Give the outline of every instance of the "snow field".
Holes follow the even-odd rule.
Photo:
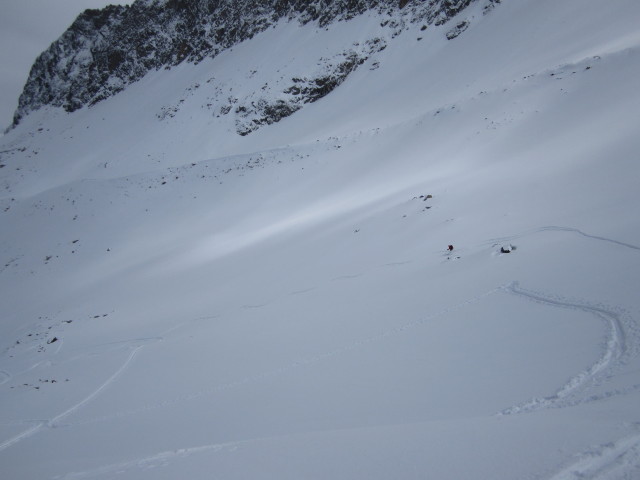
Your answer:
[[[598,3],[513,1],[484,16],[474,9],[469,30],[449,43],[438,28],[404,32],[324,99],[243,138],[234,133],[233,118],[211,114],[206,80],[214,76],[242,98],[279,68],[284,79],[305,69],[303,51],[321,56],[378,32],[375,17],[321,31],[283,24],[213,60],[152,74],[117,97],[68,116],[55,111],[37,112],[6,137],[0,177],[1,199],[0,277],[2,296],[0,387],[0,460],[10,478],[375,478],[512,479],[633,478],[638,471],[639,309],[640,229],[632,207],[638,205],[635,127],[638,123],[636,3],[624,0],[602,13]],[[160,106],[173,105],[189,92],[175,116],[159,120]],[[269,46],[278,40],[282,48],[277,63]],[[516,247],[510,254],[499,253],[503,244]]]

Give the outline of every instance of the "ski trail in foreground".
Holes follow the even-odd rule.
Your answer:
[[[215,453],[225,451],[234,451],[242,445],[260,440],[259,438],[254,440],[245,440],[232,442],[213,444],[169,450],[140,458],[102,466],[91,470],[80,472],[71,472],[53,477],[54,480],[75,480],[85,478],[105,477],[109,478],[132,469],[148,469],[166,465],[171,460],[177,458],[185,458],[195,454],[206,453],[206,452]]]
[[[381,341],[434,319],[478,302],[497,293],[506,293],[530,301],[534,301],[550,307],[580,310],[595,316],[608,324],[609,328],[605,350],[601,357],[585,371],[576,375],[551,397],[536,399],[503,411],[499,415],[521,414],[547,408],[559,408],[594,401],[597,396],[584,393],[591,386],[615,373],[614,369],[635,351],[636,342],[632,341],[633,335],[628,333],[627,323],[631,320],[624,311],[601,305],[592,305],[556,296],[525,290],[516,281],[490,290],[445,308],[425,317],[408,322],[370,337],[364,337],[346,345],[316,356],[301,359],[277,369],[250,376],[206,389],[127,411],[122,411],[66,425],[70,427],[90,423],[107,421],[173,405],[241,386],[247,383],[281,375],[294,369],[301,368],[320,362],[330,357],[360,348],[372,342]],[[580,478],[592,478],[596,480],[608,480],[614,477],[595,475],[591,472],[626,472],[636,468],[640,461],[640,435],[605,445],[592,452],[581,454],[579,461],[557,474],[552,480],[576,480]],[[86,478],[110,478],[114,475],[132,470],[141,470],[168,465],[172,461],[194,455],[233,451],[259,439],[248,439],[230,442],[226,442],[167,450],[150,455],[101,466],[88,470],[64,473],[56,476],[54,480],[74,480]],[[616,394],[608,391],[601,398]]]
[[[574,376],[553,395],[542,398],[534,398],[524,403],[507,408],[497,415],[501,416],[528,413],[553,408],[565,408],[604,400],[616,396],[640,392],[640,385],[629,385],[625,388],[606,391],[595,391],[600,385],[621,373],[621,368],[633,357],[637,356],[640,343],[635,323],[628,313],[619,308],[592,304],[567,299],[560,296],[539,293],[523,289],[518,282],[514,282],[503,289],[508,293],[551,307],[578,310],[595,316],[608,324],[609,329],[605,349],[600,358],[590,367]],[[548,480],[577,480],[581,479],[602,480],[632,480],[640,478],[640,434],[636,434],[593,448],[574,457],[557,473]]]
[[[129,366],[138,352],[145,345],[140,345],[134,348],[120,368],[100,386],[90,394],[82,400],[56,416],[47,421],[42,421],[25,431],[7,440],[0,444],[0,452],[23,440],[32,436],[44,428],[56,428],[61,420],[75,412],[91,401],[116,380]]]
[[[206,396],[210,396],[251,383],[280,376],[292,371],[319,363],[339,355],[362,348],[372,343],[385,340],[390,337],[404,333],[408,330],[425,324],[432,320],[458,310],[467,306],[475,304],[492,295],[502,292],[505,287],[500,286],[442,309],[424,317],[390,328],[375,335],[358,339],[339,347],[316,355],[298,359],[277,368],[241,378],[234,381],[219,384],[209,388],[166,399],[160,402],[144,405],[133,409],[116,412],[99,417],[90,418],[79,422],[65,423],[64,427],[71,427],[94,423],[105,422],[129,416],[133,416],[155,410],[165,408],[197,399]]]
[[[549,480],[578,480],[582,479],[601,480],[621,480],[626,479],[631,480],[640,478],[640,435],[636,434],[618,441],[600,446],[579,455],[579,459],[553,476]]]
[[[601,383],[602,380],[615,375],[615,369],[637,353],[638,345],[631,318],[624,310],[616,308],[573,301],[559,296],[549,295],[522,289],[517,281],[503,288],[508,293],[551,307],[579,310],[595,316],[608,324],[609,330],[605,350],[601,357],[586,370],[579,373],[573,377],[554,394],[543,398],[534,398],[521,404],[510,407],[502,411],[498,415],[507,415],[531,412],[547,408],[561,408],[589,402],[596,398],[605,398],[612,395],[605,394],[597,396],[587,394],[586,390]]]

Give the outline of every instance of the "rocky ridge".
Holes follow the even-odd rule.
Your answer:
[[[29,113],[46,105],[60,107],[69,112],[95,104],[121,91],[153,70],[168,69],[183,62],[198,63],[256,35],[283,20],[303,24],[314,22],[321,28],[338,21],[347,21],[368,11],[373,11],[381,16],[381,27],[391,29],[391,37],[396,36],[412,23],[421,22],[425,28],[430,25],[443,25],[476,0],[143,0],[137,0],[130,6],[109,6],[101,10],[85,10],[65,33],[37,58],[32,68],[13,119],[14,128]],[[374,53],[387,47],[384,38],[374,38],[361,45],[352,46],[332,59],[324,59],[323,70],[311,77],[304,75],[295,78],[281,91],[278,100],[259,98],[245,104],[233,98],[217,114],[235,113],[238,134],[245,135],[265,124],[274,123],[300,109],[304,104],[316,101],[329,93]],[[485,13],[501,0],[485,0]],[[160,120],[172,115],[170,109],[159,115]],[[458,35],[460,29],[457,25],[450,39]]]

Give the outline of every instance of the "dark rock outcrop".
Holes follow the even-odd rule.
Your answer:
[[[130,6],[109,6],[101,10],[85,10],[74,22],[65,33],[37,58],[32,68],[13,119],[13,127],[27,114],[45,105],[61,107],[70,113],[84,106],[90,106],[119,92],[151,71],[171,67],[186,61],[196,63],[252,37],[283,19],[303,23],[316,22],[320,28],[336,21],[346,21],[371,9],[392,19],[385,23],[399,30],[408,22],[442,25],[476,0],[319,0],[313,2],[301,0],[137,0]],[[294,112],[301,103],[312,102],[326,95],[366,59],[366,54],[356,53],[345,58],[326,78],[302,79],[294,81],[288,93],[297,98],[285,104],[256,105],[256,110],[265,112],[265,117],[275,121]],[[492,4],[498,0],[485,0]]]

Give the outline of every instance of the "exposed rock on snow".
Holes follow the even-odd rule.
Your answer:
[[[70,112],[101,101],[121,91],[128,85],[140,79],[151,70],[172,67],[185,61],[197,63],[254,36],[281,21],[316,22],[320,28],[337,21],[346,21],[371,10],[389,18],[380,24],[395,30],[394,37],[409,23],[444,24],[475,0],[432,0],[428,2],[388,0],[357,0],[346,2],[327,0],[308,2],[297,0],[138,0],[130,6],[110,6],[101,10],[85,10],[63,35],[39,56],[32,68],[14,116],[13,125],[17,125],[25,115],[45,105],[61,107]],[[290,87],[288,93],[299,98],[260,101],[256,106],[241,105],[235,109],[239,115],[238,133],[245,134],[264,124],[272,123],[296,111],[301,103],[312,102],[324,96],[337,86],[368,57],[365,52],[346,52],[346,58],[323,74],[313,78],[304,78]],[[375,39],[369,46],[373,51],[381,42]]]
[[[470,25],[469,21],[465,20],[460,22],[453,28],[447,32],[446,36],[448,40],[451,40],[457,37],[463,33],[469,26]]]

